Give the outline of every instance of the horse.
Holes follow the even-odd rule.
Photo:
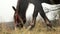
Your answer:
[[[13,8],[15,10],[16,13],[15,14],[17,13],[18,15],[17,19],[14,18],[15,19],[15,22],[18,22],[21,21],[22,23],[19,23],[22,24],[22,26],[21,27],[23,27],[23,24],[25,24],[26,23],[26,11],[29,3],[31,3],[35,5],[34,12],[33,12],[33,17],[32,17],[33,19],[32,19],[32,23],[30,23],[31,29],[35,26],[36,18],[39,12],[41,16],[44,20],[46,24],[49,27],[52,28],[52,25],[48,18],[46,17],[46,15],[42,7],[42,5],[41,5],[42,3],[47,3],[52,5],[52,4],[60,4],[60,0],[18,0],[18,2],[17,2],[17,7],[16,8],[14,8],[14,5]],[[20,20],[20,19],[22,19]],[[24,23],[22,24],[22,23]],[[15,16],[16,17],[16,16]]]

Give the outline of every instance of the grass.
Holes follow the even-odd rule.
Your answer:
[[[12,27],[12,29],[4,23],[0,24],[0,34],[60,34],[60,26],[56,27],[53,28],[57,31],[51,30],[52,31],[47,31],[47,27],[40,21],[40,23],[36,23],[36,25],[33,30],[29,31],[30,30],[25,28],[19,29],[18,27],[15,31]]]

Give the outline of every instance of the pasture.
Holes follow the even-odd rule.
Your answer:
[[[11,24],[7,23],[1,23],[0,26],[0,34],[60,34],[60,28],[59,24],[55,24],[57,25],[53,28],[57,30],[55,32],[54,30],[48,31],[47,28],[44,23],[40,20],[36,22],[36,26],[32,29],[34,30],[29,31],[31,30],[25,28],[19,29],[18,27],[15,31],[14,29],[13,22],[9,23]],[[59,21],[58,20],[58,22],[59,22]]]
[[[43,21],[40,18],[37,18],[41,20],[39,20],[36,23],[35,27],[33,28],[33,30],[30,31],[29,28],[27,29],[25,27],[21,29],[18,28],[16,30],[14,30],[14,24],[13,24],[14,22],[12,22],[13,21],[14,10],[12,9],[12,6],[15,6],[16,7],[17,0],[2,0],[0,2],[1,5],[0,5],[0,8],[1,10],[0,10],[0,34],[60,34],[60,20],[54,21],[52,22],[53,26],[55,26],[55,27],[53,27],[56,31],[53,30],[49,31],[48,31],[45,23],[43,23]],[[52,9],[57,9],[60,8],[60,5],[57,5],[57,6],[56,5],[49,5],[47,4],[47,5],[45,5],[43,4],[44,6],[43,7],[46,8],[45,11],[48,11],[48,9],[46,7],[48,7],[49,8],[49,10],[51,12],[47,13],[47,16],[50,20],[55,20],[56,17],[58,12],[59,13],[58,15],[60,14],[60,9],[55,11],[55,10]],[[60,19],[57,17],[57,19]],[[6,23],[6,22],[9,22],[9,23]],[[29,11],[31,11],[29,10]],[[30,8],[31,9],[31,8]],[[30,12],[29,12],[30,13]],[[55,13],[56,13],[56,14]],[[30,15],[29,15],[30,16]],[[53,17],[52,16],[53,16]]]

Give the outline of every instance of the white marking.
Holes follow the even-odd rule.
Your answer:
[[[60,8],[60,4],[57,4],[57,5],[55,4],[54,5],[51,5],[46,3],[42,3],[42,5],[45,12],[48,12],[48,13],[46,13],[46,15],[48,17],[49,20],[55,20],[55,19],[59,19],[59,16],[60,16],[59,12],[60,13],[60,10],[58,8]],[[55,9],[57,9],[56,11]],[[54,10],[54,11],[53,11]],[[48,11],[49,11],[49,12]]]

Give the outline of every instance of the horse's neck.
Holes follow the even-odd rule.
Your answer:
[[[49,1],[53,4],[54,4],[54,1],[52,0]]]
[[[52,2],[50,3],[56,4],[60,4],[60,0],[49,0]]]

